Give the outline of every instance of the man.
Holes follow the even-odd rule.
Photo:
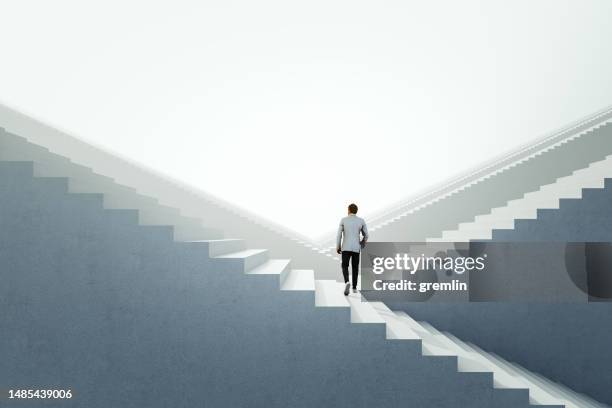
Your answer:
[[[337,246],[336,250],[338,254],[342,254],[342,271],[345,283],[345,288],[344,295],[348,296],[350,288],[348,273],[349,260],[352,267],[352,279],[353,293],[357,293],[357,286],[360,251],[365,245],[368,239],[368,233],[365,221],[361,218],[356,216],[358,209],[357,205],[353,203],[348,206],[348,216],[343,218],[340,222],[337,235]]]

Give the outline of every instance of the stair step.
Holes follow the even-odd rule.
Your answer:
[[[405,312],[403,311],[395,311],[394,314],[404,321],[412,330],[420,336],[428,335],[429,333],[426,329],[421,326],[420,323],[415,320]]]
[[[441,335],[441,331],[440,333],[437,329],[427,322],[423,321],[420,321],[418,322],[420,326],[432,335]]]
[[[216,239],[212,240],[198,240],[184,241],[185,244],[189,244],[208,247],[208,252],[210,257],[217,257],[222,255],[234,253],[246,250],[246,241],[242,239]]]
[[[387,325],[387,338],[392,339],[400,339],[421,340],[421,337],[407,324],[401,319],[382,302],[370,302],[370,304],[373,308],[386,323]]]
[[[281,288],[286,279],[291,269],[290,268],[291,261],[288,259],[272,259],[246,272],[252,275],[278,275],[279,279],[279,284]]]
[[[222,260],[237,261],[242,264],[243,268],[243,272],[247,272],[259,266],[268,261],[269,255],[269,251],[265,249],[248,249],[242,251],[225,254],[214,257],[214,259]]]
[[[314,271],[306,269],[292,269],[288,274],[284,282],[281,287],[281,290],[298,291],[315,291],[315,286]]]
[[[351,308],[351,323],[374,323],[383,324],[386,322],[369,303],[360,293],[350,293],[347,297],[348,302]]]
[[[347,297],[343,295],[344,285],[339,283],[334,280],[315,280],[315,305],[318,307],[350,307]]]

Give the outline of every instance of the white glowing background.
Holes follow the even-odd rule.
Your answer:
[[[609,0],[431,1],[188,1],[19,1],[4,1],[0,7],[0,101],[83,138],[173,176],[313,237],[335,227],[348,202],[357,201],[364,216],[570,121],[612,104],[612,23],[612,4]]]

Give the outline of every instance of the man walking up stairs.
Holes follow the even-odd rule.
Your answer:
[[[365,221],[361,218],[356,216],[358,209],[357,205],[353,203],[348,206],[348,216],[343,218],[340,222],[337,235],[336,244],[336,249],[338,254],[342,254],[342,269],[345,285],[344,295],[348,296],[350,289],[350,284],[348,274],[349,260],[352,268],[352,280],[353,292],[357,293],[357,286],[360,251],[367,241],[368,237],[367,227]]]

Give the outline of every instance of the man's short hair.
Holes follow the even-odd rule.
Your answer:
[[[358,206],[356,204],[352,203],[348,206],[348,211],[352,214],[356,214],[358,211]]]

